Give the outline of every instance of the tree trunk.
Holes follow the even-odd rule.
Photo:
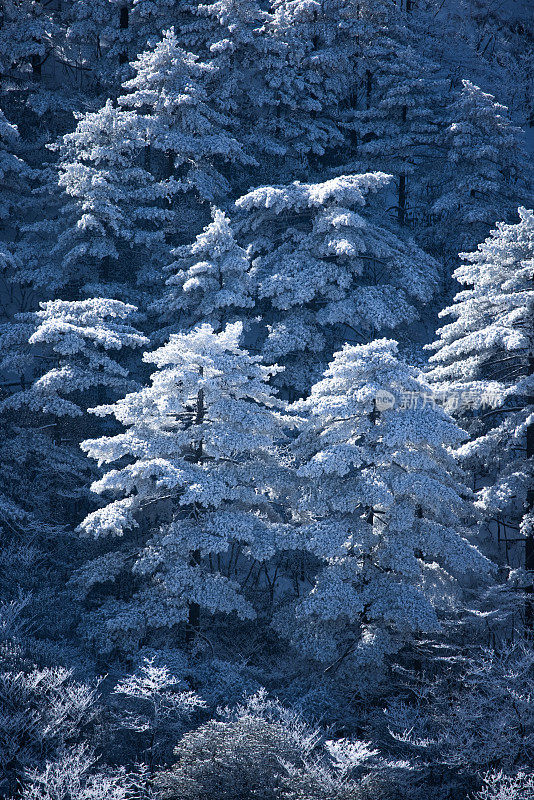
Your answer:
[[[127,5],[124,5],[120,8],[119,27],[120,30],[127,30],[129,26],[129,11]],[[119,65],[122,65],[128,62],[128,52],[126,47],[119,55]]]
[[[30,61],[32,69],[32,79],[35,81],[40,81],[42,76],[42,64],[43,62],[39,53],[36,53],[30,56]],[[41,39],[32,36],[32,40],[38,45],[42,44],[41,43]]]
[[[406,221],[407,188],[406,187],[406,173],[404,170],[399,177],[398,202],[398,219],[399,225],[404,225]],[[401,118],[403,126],[404,127],[407,120],[407,107],[403,106],[401,114]]]
[[[171,150],[167,150],[165,153],[165,178],[169,179],[173,177],[175,173],[175,153]],[[171,194],[169,193],[164,201],[167,208],[171,208],[173,204],[173,199]]]
[[[527,595],[525,613],[526,625],[528,634],[532,635],[534,628],[534,533],[531,531],[527,536],[525,543],[525,569],[530,573],[529,578],[529,584],[527,588]],[[527,426],[526,439],[526,452],[527,458],[534,462],[534,423]],[[527,495],[527,514],[532,512],[534,508],[534,488],[529,488]],[[528,375],[534,375],[534,355],[529,355]],[[531,397],[528,400],[530,404],[534,399]]]
[[[39,54],[35,54],[31,56],[32,76],[33,80],[39,81],[42,76],[42,65],[41,58]]]
[[[380,417],[380,412],[377,407],[376,398],[373,402],[373,410],[369,413],[368,417],[372,424],[376,425]],[[376,513],[374,507],[371,507],[366,518],[366,520],[369,524],[374,525]]]
[[[402,172],[399,178],[398,203],[398,222],[402,227],[405,223],[406,217],[406,174]]]
[[[366,70],[366,109],[370,109],[371,104],[372,84],[372,74],[370,70]]]
[[[111,259],[110,255],[107,255],[101,259],[98,270],[98,277],[99,281],[106,283],[112,281],[112,266]]]
[[[200,606],[194,602],[189,602],[188,620],[185,638],[186,643],[190,643],[194,638],[200,626]],[[197,396],[195,423],[197,425],[202,424],[205,416],[205,412],[204,393],[203,389],[199,389]],[[201,438],[198,443],[195,455],[195,463],[201,463],[203,455],[203,442]],[[200,563],[200,550],[195,550],[191,552],[190,565],[195,566]],[[203,368],[199,367],[200,376],[203,376]]]

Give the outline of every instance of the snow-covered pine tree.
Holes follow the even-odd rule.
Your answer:
[[[339,125],[338,106],[347,93],[346,88],[352,67],[352,43],[350,38],[342,39],[339,19],[344,0],[276,0],[262,30],[261,44],[264,52],[257,71],[258,84],[250,95],[250,103],[253,110],[252,151],[261,163],[267,162],[270,180],[285,180],[289,177],[305,179],[314,160],[344,143],[345,136]]]
[[[135,76],[123,84],[127,92],[117,100],[123,108],[136,109],[138,113],[138,124],[155,152],[165,158],[167,175],[176,179],[174,192],[189,193],[182,205],[180,217],[181,231],[189,233],[192,225],[198,224],[199,209],[191,200],[190,191],[200,204],[228,195],[231,186],[222,171],[230,164],[246,164],[251,162],[236,139],[228,131],[230,120],[214,108],[205,88],[206,78],[216,67],[198,60],[198,55],[184,51],[172,27],[153,48],[141,54],[132,64]]]
[[[365,95],[365,108],[355,111],[351,125],[358,139],[355,162],[361,170],[383,170],[395,176],[395,198],[392,205],[400,225],[413,224],[425,219],[429,212],[427,195],[428,173],[433,171],[441,120],[440,113],[445,102],[446,84],[441,75],[439,66],[426,57],[420,41],[408,25],[406,15],[403,20],[393,19],[378,26],[374,39],[363,48],[362,60],[367,64]],[[370,54],[364,51],[370,46]]]
[[[466,396],[468,402],[457,410],[461,417],[472,403],[481,410],[475,419],[484,425],[474,440],[462,446],[458,452],[459,457],[477,465],[483,484],[477,494],[477,504],[488,519],[513,528],[523,513],[520,530],[526,544],[525,567],[534,574],[534,494],[532,490],[534,460],[534,211],[519,207],[519,223],[511,224],[500,223],[474,252],[462,254],[463,263],[453,275],[466,288],[457,294],[452,305],[442,311],[440,316],[451,316],[454,320],[438,330],[439,340],[428,347],[437,351],[430,357],[431,369],[427,378],[452,397]]]
[[[36,376],[47,370],[42,359],[37,358],[36,349],[28,341],[35,331],[38,323],[32,313],[19,315],[0,327],[0,373],[1,377],[0,418],[2,436],[0,457],[5,468],[0,478],[0,503],[2,507],[2,517],[9,531],[21,533],[23,530],[27,539],[25,546],[35,539],[47,538],[51,526],[65,523],[64,510],[59,498],[79,496],[80,490],[90,478],[89,471],[76,452],[51,441],[50,434],[55,426],[42,416],[40,409],[32,411],[26,402],[19,403],[18,395],[31,395],[30,385]]]
[[[90,86],[93,91],[110,93],[115,96],[119,89],[122,81],[131,76],[131,70],[128,64],[129,59],[146,46],[146,41],[135,41],[130,21],[132,0],[71,0],[63,5],[62,14],[65,37],[66,54],[76,68],[81,68],[85,84]]]
[[[454,259],[460,251],[470,250],[485,239],[496,220],[511,221],[519,204],[527,204],[532,196],[532,170],[525,148],[523,131],[511,123],[506,107],[496,102],[494,97],[465,79],[461,88],[446,112],[446,129],[443,137],[446,151],[446,166],[440,177],[440,196],[434,203],[432,211],[437,218],[433,236],[436,245]]]
[[[294,404],[293,410],[305,418],[293,447],[300,464],[298,474],[302,480],[300,507],[302,549],[312,552],[322,563],[312,590],[295,602],[295,619],[285,610],[277,624],[282,633],[292,635],[297,645],[318,660],[332,662],[332,668],[351,662],[354,668],[374,668],[421,632],[431,633],[439,628],[439,610],[454,602],[458,578],[488,570],[488,562],[465,537],[465,521],[469,518],[470,504],[463,497],[469,493],[447,447],[458,445],[465,435],[448,414],[432,402],[431,391],[418,372],[397,358],[397,343],[383,338],[366,345],[346,346],[336,353],[322,380],[313,386],[309,397]]]
[[[80,397],[92,393],[96,400],[98,392],[109,392],[115,396],[135,387],[135,382],[129,379],[127,369],[109,355],[109,351],[120,351],[124,348],[139,348],[147,345],[148,339],[129,324],[128,319],[137,309],[120,301],[101,298],[95,298],[82,301],[67,301],[59,300],[42,302],[40,311],[35,312],[36,328],[29,340],[29,344],[41,347],[44,352],[42,358],[56,365],[42,375],[26,390],[15,392],[2,406],[6,408],[19,408],[26,405],[32,410],[57,417],[82,417],[85,409],[80,404]]]
[[[245,145],[247,152],[258,155],[256,134],[257,116],[254,110],[261,95],[263,84],[262,70],[270,44],[262,25],[270,17],[257,0],[215,0],[204,4],[193,1],[182,5],[187,14],[180,24],[180,44],[197,55],[203,61],[209,62],[214,69],[206,73],[206,88],[212,105],[228,119],[228,131],[241,143]],[[244,192],[251,184],[251,168],[256,176],[262,164],[254,163],[239,170],[236,163],[232,167],[232,184]]]
[[[52,45],[53,37],[57,30],[53,22],[52,15],[46,5],[32,0],[3,0],[0,10],[0,76],[9,75],[16,71],[28,72],[34,79],[39,79],[41,75],[41,67],[48,50]]]
[[[17,127],[9,122],[2,110],[0,108],[0,181],[2,185],[2,193],[0,199],[0,225],[4,226],[13,215],[16,220],[16,225],[20,224],[19,210],[22,197],[28,192],[27,182],[30,176],[30,169],[26,164],[17,154],[19,135]]]
[[[8,231],[8,239],[12,239],[20,227],[27,209],[27,203],[30,193],[29,180],[31,176],[31,171],[25,161],[16,154],[19,147],[19,135],[17,127],[9,122],[0,108],[0,182],[2,189],[0,200],[0,231]],[[15,257],[13,250],[7,242],[0,241],[0,274],[9,282],[16,264]],[[2,288],[2,294],[8,295],[10,286],[7,292]]]
[[[174,253],[176,260],[165,269],[171,274],[166,281],[168,288],[154,304],[154,309],[162,321],[172,331],[187,331],[204,321],[208,323],[219,333],[228,322],[233,322],[247,309],[253,308],[252,285],[249,273],[250,264],[245,251],[236,243],[228,217],[220,209],[212,208],[212,221],[196,238],[195,243],[178,248]]]
[[[58,179],[55,170],[44,170],[41,190],[57,198],[59,212],[56,218],[41,220],[27,226],[20,257],[21,266],[17,272],[17,279],[47,292],[63,288],[74,300],[86,289],[92,293],[117,293],[121,296],[136,295],[136,282],[152,281],[155,265],[169,258],[165,242],[165,230],[169,228],[173,219],[172,211],[165,207],[165,199],[173,190],[173,181],[156,179],[140,164],[142,149],[148,145],[147,132],[140,127],[137,114],[115,108],[110,100],[100,111],[77,115],[79,120],[75,131],[62,137],[59,145]],[[101,283],[106,285],[100,289],[95,288]]]
[[[129,21],[131,43],[129,60],[133,60],[136,55],[155,45],[161,38],[164,31],[174,26],[180,30],[180,38],[183,39],[182,31],[184,23],[188,16],[187,4],[173,0],[132,0]]]
[[[208,324],[185,334],[173,334],[167,344],[144,357],[159,368],[151,377],[151,385],[111,405],[94,408],[98,415],[112,415],[127,428],[122,434],[83,442],[81,447],[101,464],[120,463],[91,487],[99,494],[114,494],[120,497],[89,515],[80,527],[81,532],[94,537],[120,537],[118,545],[106,555],[85,566],[77,582],[86,589],[112,579],[117,587],[121,573],[127,572],[133,584],[128,599],[109,598],[97,613],[93,628],[102,648],[143,639],[151,630],[170,628],[186,623],[186,637],[191,639],[199,625],[200,611],[232,613],[246,620],[255,614],[235,579],[236,568],[229,569],[229,552],[233,553],[232,564],[238,559],[264,561],[273,555],[282,526],[274,502],[281,473],[273,443],[282,436],[283,419],[277,409],[280,405],[267,383],[276,368],[265,366],[238,346],[243,326],[237,322],[216,335]],[[127,455],[129,463],[120,467],[121,459]]]
[[[157,765],[168,756],[179,735],[183,733],[186,722],[197,711],[207,705],[195,692],[190,692],[184,681],[170,672],[168,668],[154,663],[154,659],[145,658],[136,672],[127,676],[116,685],[113,691],[115,718],[119,728],[134,734],[137,752],[142,752],[149,769],[153,773]]]
[[[334,351],[348,340],[360,342],[417,317],[417,305],[430,300],[438,285],[438,265],[397,229],[376,224],[370,214],[364,217],[359,211],[366,203],[366,196],[388,186],[391,177],[380,172],[360,175],[346,175],[316,184],[295,182],[288,185],[261,187],[238,199],[235,203],[240,215],[237,221],[238,241],[249,245],[259,300],[258,309],[268,330],[261,344],[266,361],[283,364],[286,368],[278,380],[293,397],[306,393],[325,368]]]
[[[0,362],[0,369],[7,376],[21,376],[19,386],[9,386],[0,401],[0,458],[4,467],[0,480],[0,527],[4,526],[8,540],[17,542],[21,564],[36,547],[40,552],[36,567],[39,575],[47,574],[46,580],[35,587],[39,622],[51,637],[63,638],[79,608],[65,584],[70,572],[83,558],[80,546],[73,548],[73,526],[94,506],[89,497],[88,485],[97,472],[79,450],[79,440],[103,431],[98,421],[85,413],[88,404],[116,397],[136,385],[128,376],[125,366],[117,361],[123,352],[146,345],[148,341],[129,324],[128,317],[135,309],[118,301],[99,299],[78,302],[52,301],[43,304],[37,314],[28,314],[18,323],[6,324],[0,332],[0,349],[7,354]],[[29,337],[29,353],[22,347],[22,340]]]
[[[89,82],[90,87],[100,93],[105,92],[107,96],[116,97],[123,82],[132,77],[133,72],[129,62],[160,40],[163,32],[173,26],[181,30],[183,21],[186,17],[186,5],[176,0],[70,0],[63,4],[62,16],[64,21],[67,52],[72,62],[85,71],[85,83]]]

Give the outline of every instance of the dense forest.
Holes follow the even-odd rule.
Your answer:
[[[0,798],[21,800],[534,800],[534,16],[530,0],[86,0],[0,0]]]

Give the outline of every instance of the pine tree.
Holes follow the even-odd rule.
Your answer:
[[[131,53],[132,57],[155,45],[161,38],[163,32],[175,25],[182,33],[183,23],[187,16],[185,5],[174,0],[133,0],[129,20],[132,42]]]
[[[533,399],[534,339],[534,211],[519,207],[519,224],[500,223],[474,252],[462,254],[463,262],[453,276],[466,287],[456,295],[453,304],[441,312],[441,316],[451,316],[454,320],[438,330],[439,340],[429,347],[437,351],[429,358],[432,368],[428,376],[443,392],[467,400],[457,411],[464,416],[470,404],[482,410],[482,428],[474,439],[460,448],[458,456],[478,465],[484,484],[478,493],[477,504],[489,519],[496,519],[504,525],[512,524],[526,507],[521,524],[521,532],[526,544],[525,568],[534,571],[534,495],[531,488],[534,453]],[[534,611],[529,605],[527,609],[529,619],[534,616]]]
[[[167,667],[161,667],[154,663],[154,659],[145,658],[139,669],[133,674],[127,676],[116,685],[113,691],[116,707],[116,719],[121,728],[136,734],[136,750],[144,753],[145,761],[152,772],[180,733],[183,733],[184,723],[198,710],[205,707],[206,703],[195,693],[188,690],[181,679],[171,673]]]
[[[148,343],[147,339],[125,320],[137,309],[120,301],[97,298],[83,301],[71,302],[58,300],[41,303],[41,310],[35,313],[37,325],[29,340],[30,345],[39,345],[51,352],[42,358],[57,361],[57,365],[40,376],[27,390],[14,393],[4,405],[10,408],[17,408],[27,405],[30,409],[58,417],[78,417],[83,415],[84,410],[77,401],[79,395],[101,390],[105,390],[117,395],[137,385],[128,378],[128,369],[109,356],[108,351],[142,347]],[[66,399],[72,395],[77,399]]]
[[[455,259],[459,251],[471,250],[488,235],[491,226],[498,220],[510,221],[519,203],[527,199],[532,182],[532,171],[524,147],[523,132],[511,123],[507,108],[496,102],[494,97],[465,79],[460,90],[446,112],[447,128],[444,135],[447,158],[445,177],[441,175],[441,194],[434,204],[433,213],[438,217],[437,243]]]
[[[232,166],[232,186],[239,186],[242,192],[250,185],[252,178],[262,166],[262,162],[252,159],[252,153],[258,158],[257,116],[256,109],[263,84],[262,69],[270,45],[262,25],[270,17],[257,0],[215,0],[207,3],[192,2],[183,5],[186,10],[184,19],[180,24],[180,43],[214,68],[205,74],[206,87],[211,105],[227,119],[229,132],[244,148],[251,157],[250,162],[241,167],[236,162]]]
[[[298,474],[303,482],[300,505],[302,548],[314,554],[321,564],[313,589],[296,602],[294,621],[285,613],[278,625],[283,633],[291,632],[299,648],[305,648],[312,657],[340,666],[347,658],[359,669],[376,668],[382,660],[421,633],[439,630],[439,613],[456,594],[456,579],[487,569],[487,561],[465,538],[465,523],[469,516],[468,491],[447,447],[458,445],[465,435],[442,409],[432,403],[430,388],[415,370],[396,358],[397,343],[383,338],[366,345],[345,347],[336,353],[322,380],[313,386],[309,397],[294,404],[294,411],[305,418],[293,448],[300,463]]]
[[[76,67],[82,69],[86,77],[86,82],[93,91],[110,93],[115,96],[123,80],[131,76],[131,70],[128,64],[129,59],[146,46],[146,40],[135,40],[130,22],[131,0],[71,0],[63,10],[63,21],[67,54]]]
[[[276,438],[281,436],[282,419],[276,409],[279,404],[266,382],[276,369],[265,367],[238,346],[242,325],[236,322],[217,335],[207,324],[187,334],[173,334],[167,344],[144,357],[158,367],[149,386],[115,403],[94,409],[98,415],[113,415],[128,429],[122,434],[82,442],[82,448],[100,463],[113,463],[129,455],[129,464],[112,469],[91,487],[99,494],[119,494],[119,498],[90,514],[80,527],[84,533],[96,537],[123,537],[124,545],[84,568],[79,583],[87,587],[116,578],[125,569],[132,572],[133,592],[126,602],[110,599],[100,610],[103,627],[99,640],[119,644],[130,636],[139,641],[153,628],[171,628],[187,621],[186,638],[191,640],[200,625],[200,611],[235,613],[245,620],[255,613],[226,568],[228,554],[233,544],[242,560],[271,558],[282,526],[271,503],[280,472],[273,449]]]
[[[20,208],[21,196],[28,192],[28,180],[30,176],[30,169],[17,154],[19,135],[17,127],[11,124],[0,108],[0,180],[2,184],[2,194],[0,200],[0,225],[5,225],[12,215],[18,217]]]
[[[251,133],[253,140],[253,152],[263,164],[266,157],[270,175],[282,180],[292,177],[304,178],[308,176],[310,167],[320,157],[344,143],[345,136],[340,127],[338,106],[346,94],[346,85],[352,68],[351,47],[341,45],[339,20],[344,4],[335,0],[328,0],[322,3],[308,0],[279,0],[273,4],[271,15],[264,22],[261,42],[264,52],[257,74],[258,89],[250,97],[253,113],[254,127]]]
[[[388,185],[390,177],[382,173],[368,173],[361,175],[346,175],[316,184],[295,182],[286,186],[260,187],[237,200],[239,241],[249,242],[249,252],[253,260],[253,278],[258,286],[259,309],[268,332],[261,343],[266,360],[283,364],[287,369],[280,377],[283,386],[292,394],[306,392],[325,367],[333,352],[348,339],[362,341],[417,317],[417,305],[430,300],[437,286],[437,264],[394,228],[379,225],[360,213],[367,196]]]
[[[50,12],[45,5],[31,0],[3,0],[0,12],[0,75],[11,75],[15,71],[25,71],[30,73],[34,79],[40,79],[42,64],[57,32]]]
[[[17,127],[9,122],[0,108],[0,182],[2,186],[2,192],[0,198],[0,229],[7,229],[11,234],[17,232],[28,209],[28,200],[30,192],[29,183],[31,176],[31,170],[22,158],[17,155],[19,147],[19,135]],[[16,266],[16,258],[13,248],[6,242],[0,242],[0,271],[9,281]]]
[[[11,516],[19,513],[28,530],[44,526],[69,524],[89,507],[87,485],[92,476],[87,459],[80,458],[78,442],[96,429],[94,421],[86,415],[87,406],[96,400],[112,399],[138,385],[129,378],[127,367],[110,356],[111,351],[122,351],[146,345],[147,339],[128,323],[127,318],[135,309],[118,301],[98,299],[77,302],[53,301],[42,303],[40,311],[23,315],[19,322],[5,325],[0,340],[6,355],[0,363],[0,369],[8,376],[20,376],[20,383],[8,381],[10,391],[0,402],[3,432],[2,459],[10,468],[8,481],[0,480],[0,493],[12,509]],[[29,348],[22,345],[29,338]]]
[[[197,56],[182,49],[172,27],[154,48],[140,55],[131,65],[136,76],[123,84],[128,93],[118,98],[121,107],[138,109],[138,123],[142,131],[147,133],[150,147],[166,159],[167,174],[176,178],[174,193],[191,193],[201,204],[229,194],[230,185],[223,173],[224,165],[251,163],[238,142],[228,131],[230,120],[213,107],[205,88],[206,76],[216,68],[200,61]],[[192,208],[190,195],[182,209],[182,227],[187,232],[198,220],[198,209]]]
[[[64,136],[59,144],[58,179],[54,170],[44,170],[41,191],[55,197],[60,208],[57,216],[27,226],[17,278],[36,288],[48,290],[66,289],[75,300],[80,291],[135,293],[136,275],[139,282],[153,281],[154,266],[164,260],[167,252],[164,233],[174,219],[171,210],[165,207],[165,198],[174,190],[172,181],[155,179],[139,162],[141,150],[147,145],[146,133],[139,127],[137,113],[116,109],[109,100],[100,111],[78,115],[79,121],[75,131]],[[102,282],[106,284],[105,290],[95,288]],[[137,268],[132,270],[132,257]]]
[[[244,310],[253,308],[252,285],[249,273],[250,265],[245,252],[235,241],[228,216],[215,207],[212,211],[212,221],[196,238],[195,243],[176,249],[177,259],[165,269],[171,274],[166,281],[168,288],[154,306],[162,320],[172,329],[188,330],[203,322],[207,322],[219,333],[228,322],[233,322]]]
[[[393,206],[399,225],[413,224],[425,219],[429,210],[427,196],[428,172],[432,172],[441,122],[440,113],[444,103],[445,85],[438,66],[425,56],[420,42],[409,26],[406,17],[401,21],[395,18],[378,25],[374,40],[370,42],[370,53],[364,46],[363,60],[368,66],[366,73],[365,108],[354,112],[352,126],[358,138],[356,161],[360,170],[378,169],[393,173],[395,180],[396,199]]]

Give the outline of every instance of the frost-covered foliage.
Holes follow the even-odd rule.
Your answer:
[[[458,793],[475,787],[487,772],[497,764],[507,774],[530,769],[534,759],[534,699],[532,695],[532,683],[534,679],[534,654],[529,646],[519,645],[514,647],[505,647],[502,651],[486,650],[465,654],[459,659],[451,659],[437,679],[421,674],[408,681],[406,698],[391,703],[387,711],[389,731],[405,754],[413,755],[430,770],[442,768],[450,783],[456,783]],[[489,784],[499,799],[498,781],[495,775]],[[493,797],[486,786],[487,798]],[[504,793],[506,780],[501,784]],[[503,794],[503,798],[516,796]]]
[[[27,182],[30,176],[30,170],[23,160],[16,154],[20,139],[17,127],[9,122],[2,110],[0,108],[0,180],[2,187],[2,193],[0,199],[0,223],[3,227],[14,214],[16,223],[20,225],[20,214],[24,209],[21,205],[21,201],[28,190]]]
[[[72,0],[62,4],[65,54],[80,68],[85,72],[88,85],[92,91],[102,91],[117,92],[122,80],[131,75],[128,55],[132,57],[146,46],[147,41],[133,42],[133,32],[130,22],[131,0]]]
[[[359,670],[375,666],[419,632],[431,633],[439,628],[438,611],[454,601],[457,578],[486,571],[489,563],[466,538],[465,524],[469,514],[468,492],[447,448],[459,444],[465,435],[444,411],[428,401],[430,389],[419,374],[396,357],[397,343],[381,339],[368,345],[348,346],[336,354],[322,381],[313,386],[309,398],[293,404],[294,412],[305,415],[301,433],[292,446],[300,463],[298,474],[303,479],[299,507],[302,522],[298,532],[302,548],[311,551],[323,563],[313,587],[295,603],[296,621],[282,614],[279,628],[320,660],[340,663],[349,657]]]
[[[66,540],[65,524],[70,527],[88,511],[89,495],[88,484],[96,473],[78,448],[79,440],[102,429],[86,413],[87,406],[96,401],[115,398],[138,384],[130,378],[123,358],[124,352],[146,345],[147,339],[128,323],[128,318],[136,309],[118,301],[99,298],[85,301],[71,302],[59,300],[42,303],[40,312],[22,315],[17,325],[3,326],[0,339],[5,355],[0,361],[0,371],[8,378],[9,390],[0,400],[0,421],[2,428],[0,455],[4,468],[0,476],[0,493],[7,531],[18,541],[26,537],[28,544],[36,541],[47,550],[46,564],[55,563],[53,574],[59,576],[75,556]],[[66,602],[61,590],[52,592]],[[56,582],[55,577],[49,584],[50,590]]]
[[[365,170],[378,169],[393,173],[395,180],[396,197],[392,207],[400,225],[424,221],[427,210],[426,189],[432,169],[432,158],[436,158],[436,149],[440,127],[440,110],[444,104],[445,84],[438,65],[419,49],[413,33],[404,23],[397,20],[392,26],[379,25],[371,49],[367,74],[366,107],[354,113],[352,125],[359,139],[356,153],[357,163]]]
[[[232,163],[249,163],[248,159],[237,141],[228,130],[230,121],[209,103],[205,86],[206,76],[216,67],[200,61],[197,55],[186,51],[180,46],[173,27],[165,32],[162,40],[152,49],[140,55],[132,64],[135,76],[123,84],[128,93],[121,96],[118,100],[122,107],[139,110],[138,124],[147,137],[149,145],[167,158],[168,173],[176,178],[173,193],[192,193],[200,202],[211,201],[228,193],[230,186],[221,170],[222,165]],[[188,229],[187,220],[184,229]]]
[[[31,0],[4,0],[1,9],[0,40],[0,74],[5,75],[18,71],[39,73],[39,67],[51,42],[52,35],[57,33],[50,11],[45,5]]]
[[[94,408],[97,415],[112,415],[126,427],[125,433],[82,442],[83,449],[101,464],[112,464],[129,455],[129,463],[110,470],[91,487],[96,493],[120,497],[87,516],[80,529],[93,537],[124,537],[124,545],[85,570],[84,584],[113,580],[126,567],[133,572],[136,590],[126,603],[114,601],[103,608],[104,623],[111,637],[128,632],[142,637],[147,628],[171,627],[189,620],[190,625],[198,626],[198,609],[236,614],[244,620],[255,615],[252,606],[223,567],[233,542],[244,559],[268,560],[274,553],[284,528],[274,502],[283,473],[276,459],[275,443],[282,435],[283,418],[277,410],[279,403],[267,381],[277,369],[265,366],[239,347],[242,325],[236,322],[217,334],[206,324],[187,334],[172,334],[168,343],[144,358],[158,367],[149,386],[111,405]],[[139,543],[137,528],[150,534]]]
[[[257,114],[251,110],[261,103],[263,79],[261,66],[265,60],[265,49],[269,47],[267,39],[263,34],[262,25],[270,16],[257,0],[215,0],[207,3],[188,2],[186,6],[188,14],[180,27],[180,36],[189,50],[193,50],[202,60],[211,63],[214,68],[206,76],[206,87],[211,104],[228,119],[229,130],[239,142],[244,143],[248,152],[257,154],[257,150],[265,141],[264,136],[257,141]],[[255,171],[262,168],[262,162],[252,164]],[[246,116],[238,112],[247,107]],[[241,183],[242,176],[237,173],[237,182]]]
[[[438,269],[435,262],[408,239],[401,238],[396,230],[376,224],[370,212],[365,216],[360,213],[367,196],[388,185],[391,176],[380,173],[345,175],[320,183],[293,183],[286,186],[260,187],[238,199],[236,205],[240,215],[238,229],[253,258],[253,274],[267,332],[262,346],[267,361],[280,363],[287,367],[281,378],[282,385],[302,395],[321,373],[334,351],[347,340],[361,341],[385,329],[391,329],[417,317],[417,306],[430,300],[437,287]]]
[[[507,775],[501,770],[488,773],[485,777],[483,787],[476,796],[476,800],[529,800],[534,794],[534,775],[522,771],[512,775]]]
[[[90,738],[92,725],[98,712],[95,687],[75,681],[70,670],[60,667],[39,667],[33,662],[26,643],[28,625],[23,616],[27,615],[30,598],[6,601],[5,584],[3,580],[0,586],[0,791],[4,797],[14,796],[24,783],[28,771],[41,768],[47,758],[54,758],[67,747]]]
[[[439,340],[429,347],[437,351],[430,357],[431,369],[428,377],[452,400],[467,396],[467,403],[457,409],[459,414],[466,414],[470,404],[478,410],[484,424],[475,437],[458,451],[460,458],[476,464],[485,482],[477,496],[477,504],[488,517],[518,518],[527,499],[527,490],[532,487],[532,452],[534,445],[527,442],[532,435],[533,395],[534,301],[534,212],[520,207],[518,224],[500,223],[474,252],[462,254],[464,263],[455,271],[454,277],[467,287],[457,294],[452,305],[442,311],[440,316],[451,316],[454,320],[438,330]],[[532,508],[524,515],[521,532],[526,537],[533,537]]]
[[[41,303],[41,310],[34,314],[35,328],[29,339],[31,345],[40,346],[44,353],[41,357],[49,361],[57,361],[56,365],[37,379],[29,389],[14,393],[2,406],[8,408],[19,408],[26,405],[32,410],[59,417],[68,416],[73,417],[83,415],[84,409],[71,396],[89,395],[96,390],[105,391],[115,395],[123,393],[137,384],[128,379],[128,370],[109,355],[109,351],[120,351],[126,348],[145,347],[149,340],[126,321],[137,309],[120,301],[101,298],[87,300],[70,302],[58,300]]]
[[[341,739],[329,742],[318,729],[311,728],[295,713],[268,699],[263,690],[232,711],[227,709],[221,720],[213,720],[185,735],[175,749],[177,760],[171,770],[159,774],[155,782],[165,800],[181,797],[185,800],[208,796],[214,800],[240,800],[288,798],[292,800],[352,800],[382,796],[377,780],[371,790],[377,771],[377,752],[366,742]]]
[[[137,672],[128,676],[116,685],[113,692],[117,699],[115,714],[116,723],[122,728],[136,733],[138,739],[136,751],[142,753],[145,761],[151,769],[156,765],[160,749],[164,750],[170,740],[175,741],[184,724],[196,710],[205,707],[205,703],[198,695],[184,687],[182,680],[171,674],[167,667],[161,667],[154,663],[154,659],[145,658]]]
[[[271,174],[277,174],[276,160],[277,156],[285,176],[304,177],[313,158],[322,155],[345,142],[336,115],[336,106],[343,96],[344,81],[350,68],[350,52],[338,46],[338,17],[343,3],[328,1],[322,3],[305,0],[279,0],[272,4],[272,12],[264,24],[264,38],[263,67],[256,92],[250,96],[254,111],[253,152],[259,154],[261,164],[267,156]]]
[[[22,263],[17,272],[17,278],[48,292],[66,288],[72,297],[87,284],[114,283],[136,285],[135,274],[132,270],[132,259],[137,263],[138,278],[142,280],[154,269],[154,263],[166,258],[165,233],[174,217],[163,202],[174,188],[168,180],[157,180],[140,163],[140,154],[148,144],[148,133],[139,123],[137,113],[116,108],[109,99],[99,111],[78,115],[78,123],[74,132],[65,135],[57,146],[59,153],[58,174],[45,170],[43,178],[57,184],[62,193],[58,198],[60,204],[57,218],[40,220],[29,226],[20,259]],[[53,245],[46,249],[46,243],[51,240]]]
[[[123,768],[109,768],[103,771],[96,756],[85,745],[65,749],[55,760],[47,761],[44,768],[28,771],[20,800],[129,800],[133,797],[150,798],[150,789],[144,770],[129,775]]]
[[[521,202],[527,204],[531,198],[532,184],[532,169],[526,152],[523,131],[510,122],[508,109],[495,101],[494,97],[465,79],[461,89],[447,110],[444,137],[447,156],[445,180],[441,174],[440,194],[431,211],[438,216],[437,238],[454,259],[461,250],[474,249],[479,242],[483,241],[497,220],[509,221]]]
[[[532,800],[532,633],[534,626],[533,212],[532,195],[534,16],[528,0],[0,0],[0,797],[25,800],[312,800]],[[438,337],[426,378],[398,358],[393,334],[408,362],[427,372],[423,346]],[[443,306],[449,318],[436,336],[436,315]],[[463,290],[452,300],[452,271]],[[481,553],[500,561],[494,570]]]
[[[166,281],[168,288],[154,304],[154,308],[171,331],[182,330],[186,331],[203,322],[207,322],[217,331],[254,307],[253,286],[250,276],[250,264],[245,251],[236,243],[228,216],[215,207],[212,211],[212,221],[197,237],[193,244],[184,246],[174,251],[176,258],[166,269],[170,274]]]

